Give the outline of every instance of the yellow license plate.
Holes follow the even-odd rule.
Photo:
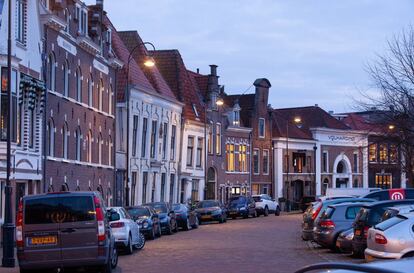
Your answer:
[[[371,262],[375,260],[375,258],[373,256],[365,254],[365,261],[367,262]]]
[[[201,219],[211,219],[211,216],[207,215],[203,215],[202,217],[201,215]]]
[[[32,245],[53,245],[57,244],[57,237],[55,236],[45,236],[43,237],[33,237],[29,239],[29,244]]]
[[[361,235],[361,231],[360,230],[356,230],[355,233],[356,236],[360,236]]]

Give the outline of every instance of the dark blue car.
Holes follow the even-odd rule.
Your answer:
[[[132,207],[127,207],[126,209],[130,215],[138,224],[140,228],[140,232],[145,236],[151,239],[156,239],[154,238],[161,235],[161,226],[158,214],[151,207],[143,206],[136,206]]]
[[[190,228],[194,229],[198,227],[199,223],[198,219],[197,214],[194,210],[190,209],[188,205],[182,204],[173,204],[173,209],[176,215],[177,223],[179,227],[185,230],[189,230]]]
[[[154,203],[150,203],[144,204],[144,206],[148,206],[155,210],[159,217],[161,225],[161,231],[169,235],[173,234],[173,233],[178,231],[178,227],[175,213],[172,209],[169,203],[163,202],[152,202]]]

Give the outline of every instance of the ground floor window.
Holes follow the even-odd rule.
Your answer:
[[[170,194],[169,192],[170,196],[169,197],[170,203],[173,203],[174,201],[174,190],[175,178],[175,174],[171,174],[170,177]]]
[[[166,173],[162,173],[161,176],[161,196],[160,201],[165,201],[165,194],[166,178]]]
[[[199,180],[192,180],[192,187],[191,198],[192,202],[199,201]]]
[[[388,173],[379,173],[381,174],[376,174],[375,179],[375,187],[381,188],[383,189],[387,189],[392,188],[392,174]]]
[[[142,186],[143,184],[142,193],[142,203],[146,203],[147,197],[147,192],[148,176],[148,172],[143,172],[143,181]]]

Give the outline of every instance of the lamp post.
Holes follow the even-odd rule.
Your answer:
[[[208,153],[207,134],[207,123],[208,119],[207,118],[207,114],[208,112],[212,112],[212,109],[208,107],[208,103],[207,102],[204,108],[204,139],[206,146],[204,154],[204,181],[205,185],[204,190],[204,200],[206,199],[207,189],[207,161]],[[219,97],[215,102],[216,105],[218,106],[222,106],[224,103],[223,99]],[[214,143],[212,141],[214,140],[210,139],[210,143]]]
[[[15,226],[12,219],[12,204],[11,200],[12,194],[12,188],[10,180],[11,162],[11,125],[12,127],[11,116],[12,103],[11,96],[11,46],[11,0],[8,0],[8,35],[7,58],[7,64],[8,68],[7,73],[7,94],[8,98],[7,125],[7,153],[6,160],[7,158],[6,173],[5,200],[5,221],[3,225],[3,250],[2,267],[15,267],[14,248],[14,236]]]
[[[150,45],[155,52],[155,47],[152,43],[148,42],[141,42],[133,48],[130,52],[128,58],[127,64],[126,95],[126,99],[127,121],[127,126],[126,130],[127,132],[126,137],[127,141],[126,154],[126,176],[125,197],[125,206],[129,206],[129,186],[130,178],[129,167],[130,159],[129,161],[130,147],[130,137],[129,139],[130,133],[130,111],[129,107],[130,95],[129,76],[130,64],[133,54],[137,49],[144,45]],[[150,68],[154,66],[155,62],[151,55],[146,57],[143,63],[145,66]]]
[[[290,184],[289,177],[290,170],[289,157],[289,120],[286,120],[286,150],[285,154],[286,160],[286,180],[287,180],[285,184],[287,184],[286,189],[286,197],[288,205],[286,206],[286,210],[289,211],[290,211],[290,203],[289,188]],[[293,121],[295,124],[299,124],[302,122],[301,117],[297,116],[295,117],[294,117]]]

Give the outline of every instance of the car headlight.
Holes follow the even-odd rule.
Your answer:
[[[148,222],[143,222],[142,225],[143,228],[148,228],[149,224]]]

